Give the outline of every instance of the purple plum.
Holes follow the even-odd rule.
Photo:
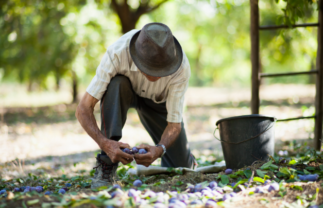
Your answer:
[[[20,192],[21,190],[21,189],[17,187],[15,188],[14,188],[13,192]]]
[[[305,179],[305,176],[303,175],[298,175],[298,178],[302,181],[306,180]]]
[[[270,183],[272,181],[270,180],[266,180],[264,183],[264,185],[266,185]]]
[[[174,197],[173,197],[169,199],[169,203],[175,203],[178,199]]]
[[[64,188],[60,188],[66,191],[70,190],[66,187],[62,187]]]
[[[216,187],[218,187],[218,185],[216,181],[211,181],[209,185],[210,188],[213,189]]]
[[[136,154],[137,152],[138,154],[138,150],[139,151],[137,147],[133,147],[132,150],[132,152]]]
[[[225,171],[225,175],[226,173],[227,175],[232,173],[233,172],[232,169],[226,169]]]
[[[185,208],[188,206],[183,202],[178,200],[176,201],[175,201],[169,204],[168,208]]]
[[[211,191],[213,190],[209,187],[205,187],[201,190],[203,191],[204,190]]]
[[[114,184],[113,187],[115,189],[121,189],[120,185],[116,184]]]
[[[34,189],[39,193],[43,191],[43,187],[42,186],[38,186]]]
[[[152,191],[148,190],[149,191],[146,191],[145,195],[149,197],[150,198],[152,198],[156,196],[156,193]]]
[[[167,206],[162,203],[155,203],[154,206],[154,208],[167,208]]]
[[[71,187],[73,185],[70,183],[66,183],[65,186],[67,187]]]
[[[231,195],[229,194],[225,194],[223,197],[223,201],[225,201],[231,198]]]
[[[205,203],[205,207],[209,208],[210,207],[217,207],[217,203],[213,200],[210,200],[210,199]]]
[[[129,197],[133,197],[138,196],[137,191],[134,189],[129,189],[128,194]]]
[[[201,200],[197,199],[195,200],[194,200],[189,204],[192,205],[202,205],[203,203]]]
[[[51,191],[47,191],[43,194],[46,195],[51,195],[53,193]]]
[[[137,187],[141,187],[142,185],[142,181],[138,179],[134,181],[133,184],[133,185]]]
[[[256,187],[255,192],[256,193],[264,193],[264,191],[262,187]]]
[[[19,188],[21,189],[19,190],[24,191],[26,187],[24,186],[23,186]]]
[[[270,185],[268,189],[268,192],[275,191],[279,191],[279,184],[277,183],[274,183],[270,184]]]
[[[6,190],[4,189],[0,191],[0,195],[4,194],[5,192],[6,194]]]
[[[148,152],[144,149],[139,149],[138,153],[141,154],[146,154]]]
[[[236,197],[238,195],[234,192],[231,192],[230,195],[232,197]]]
[[[131,154],[131,152],[129,148],[124,148],[122,151],[128,154]]]
[[[201,184],[196,184],[194,188],[195,193],[196,192],[199,192],[203,190],[201,189],[203,189]]]
[[[122,196],[122,192],[121,191],[120,192],[118,188],[117,191],[112,192],[111,194],[111,198],[119,197]]]
[[[196,197],[201,198],[202,196],[201,192],[196,192],[194,193]]]
[[[311,181],[315,181],[319,178],[318,174],[308,174],[310,175],[305,175],[304,180]]]
[[[24,193],[30,192],[31,190],[31,188],[30,187],[26,187],[24,191]]]
[[[186,188],[188,188],[190,193],[193,193],[194,191],[194,185],[190,185]]]
[[[202,192],[201,192],[203,196],[213,197],[215,195],[210,191],[206,190],[202,190]]]
[[[59,189],[58,193],[61,194],[65,194],[66,193],[65,189]]]
[[[36,187],[32,187],[31,186],[30,191],[36,191]]]

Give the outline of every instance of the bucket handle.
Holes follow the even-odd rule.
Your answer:
[[[275,122],[271,123],[273,124],[269,124],[267,128],[262,132],[257,135],[250,138],[246,140],[238,142],[231,142],[225,141],[220,139],[215,136],[215,133],[218,128],[217,126],[215,129],[213,135],[215,138],[216,139],[221,142],[223,142],[231,144],[238,144],[243,143],[247,141],[251,140],[259,136],[267,131],[274,126]]]

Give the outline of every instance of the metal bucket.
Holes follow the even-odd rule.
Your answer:
[[[252,163],[258,160],[267,161],[269,156],[273,156],[274,152],[274,142],[275,138],[274,125],[277,119],[274,117],[256,114],[249,115],[240,116],[225,118],[217,121],[216,124],[220,132],[220,139],[214,137],[220,141],[221,141],[224,157],[226,164],[227,168],[236,169],[243,168],[241,167],[252,165]]]

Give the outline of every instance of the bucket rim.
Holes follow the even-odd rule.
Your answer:
[[[273,120],[273,122],[277,121],[277,118],[273,116],[268,115],[256,114],[248,114],[250,115],[245,115],[230,117],[225,118],[221,119],[216,122],[216,126],[223,121],[238,119],[243,118],[268,118]]]

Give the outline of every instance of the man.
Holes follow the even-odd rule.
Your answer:
[[[187,89],[190,75],[190,68],[188,60],[179,43],[166,25],[159,23],[151,23],[144,26],[142,30],[133,30],[125,34],[108,48],[97,69],[96,74],[88,87],[84,96],[77,107],[76,116],[84,129],[97,143],[102,151],[97,157],[96,173],[92,181],[92,188],[110,185],[115,177],[118,163],[127,164],[135,159],[136,163],[149,167],[157,158],[162,157],[162,167],[187,167],[192,168],[196,165],[195,160],[189,149],[183,124],[182,117],[184,94]],[[138,148],[144,148],[148,153],[131,155],[123,152],[122,148],[131,148],[128,144],[118,142],[122,136],[122,129],[126,121],[127,111],[131,107],[136,109],[142,123],[152,138],[156,146],[141,144]],[[101,132],[98,127],[93,113],[94,107],[99,100],[101,113]]]

